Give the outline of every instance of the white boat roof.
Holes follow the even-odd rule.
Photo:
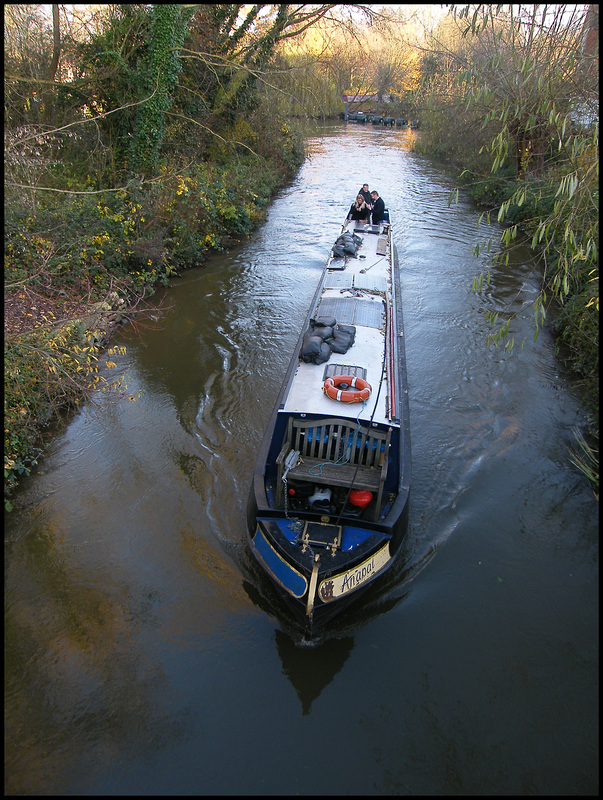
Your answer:
[[[354,343],[345,354],[331,353],[329,360],[321,364],[299,362],[279,412],[284,413],[308,413],[355,419],[366,422],[393,424],[389,412],[389,370],[382,367],[387,361],[386,339],[387,325],[386,303],[391,308],[391,285],[392,243],[391,228],[388,224],[372,225],[347,220],[341,231],[353,233],[363,239],[355,257],[335,258],[331,253],[322,281],[322,288],[312,310],[311,317],[326,316],[334,317],[338,324],[354,325],[356,331]],[[348,374],[351,372],[365,378],[373,389],[366,403],[342,403],[328,397],[323,391],[324,379],[332,374]],[[353,372],[344,367],[355,367]]]

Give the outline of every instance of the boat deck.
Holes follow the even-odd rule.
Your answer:
[[[354,233],[362,239],[356,255],[343,258],[330,257],[312,312],[312,317],[327,316],[334,317],[338,324],[354,325],[356,329],[355,341],[345,354],[332,353],[328,361],[322,364],[298,363],[280,411],[284,413],[310,413],[328,416],[333,414],[368,422],[372,415],[375,423],[391,424],[388,395],[389,370],[382,367],[387,361],[389,315],[391,311],[391,277],[392,245],[389,225],[367,225],[349,220],[340,231]],[[323,394],[323,382],[330,374],[358,374],[366,379],[373,389],[367,403],[339,403]]]

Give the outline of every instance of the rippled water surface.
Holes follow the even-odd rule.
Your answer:
[[[410,152],[413,132],[331,124],[311,140],[312,152],[293,184],[276,197],[263,228],[234,250],[174,280],[164,299],[170,307],[155,329],[122,329],[115,343],[128,348],[116,361],[136,401],[97,397],[53,443],[49,457],[25,484],[5,525],[5,791],[9,794],[598,794],[598,506],[586,482],[567,460],[573,428],[585,418],[555,358],[553,341],[545,330],[533,345],[530,312],[515,323],[516,353],[485,347],[486,310],[515,311],[535,296],[539,281],[518,254],[480,297],[470,292],[471,279],[486,265],[470,252],[486,235],[469,200],[448,205],[452,182],[441,170]],[[410,398],[413,465],[409,533],[394,575],[311,648],[293,640],[271,611],[269,589],[253,569],[245,544],[245,505],[257,448],[328,252],[357,189],[366,181],[379,190],[392,214],[401,266]]]

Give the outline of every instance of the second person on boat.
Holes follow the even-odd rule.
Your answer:
[[[361,194],[358,194],[356,200],[352,205],[348,217],[349,218],[356,221],[369,221],[371,211]]]

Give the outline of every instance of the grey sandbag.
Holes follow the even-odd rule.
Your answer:
[[[355,338],[355,327],[346,325],[338,325],[334,332],[334,336],[328,343],[332,352],[343,354],[352,346]]]
[[[329,340],[328,344],[332,352],[340,354],[345,354],[352,344],[352,338],[347,334],[340,334]]]
[[[346,231],[346,232],[339,236],[335,244],[332,249],[334,256],[338,258],[346,255],[350,255],[354,256],[359,246],[362,242],[361,238],[355,234],[350,233]]]
[[[303,339],[300,356],[306,363],[312,362],[314,357],[320,353],[320,349],[323,342],[322,338],[314,335],[311,330],[305,333]]]
[[[312,335],[320,337],[323,341],[328,340],[333,338],[334,334],[334,328],[325,326],[316,326],[312,331]]]
[[[336,326],[336,331],[335,333],[339,332],[351,335],[352,343],[355,338],[356,328],[352,325],[340,324]]]
[[[362,239],[357,235],[347,232],[338,237],[337,243],[341,243],[345,251],[345,252],[351,255],[355,255],[357,250],[359,246],[362,242]]]
[[[314,359],[314,364],[320,364],[324,363],[330,359],[331,351],[328,342],[323,342],[320,351],[320,355]]]
[[[310,336],[316,336],[323,340],[331,339],[334,334],[334,329],[336,325],[336,319],[327,315],[310,320],[309,328],[304,335],[304,343]]]
[[[325,362],[329,359],[331,352],[328,344],[319,336],[314,334],[309,330],[304,336],[300,356],[305,363],[309,363],[320,364]]]
[[[353,235],[346,232],[337,240],[336,244],[340,244],[343,248],[344,252],[349,255],[356,255],[357,245],[354,240]]]
[[[336,319],[331,316],[321,316],[310,320],[310,325],[313,327],[318,327],[322,326],[327,327],[335,327],[336,323]]]

